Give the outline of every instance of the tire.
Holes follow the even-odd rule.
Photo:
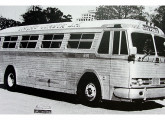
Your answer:
[[[16,75],[14,70],[13,69],[9,69],[7,70],[6,70],[4,78],[4,81],[6,89],[10,91],[15,91],[16,87]]]
[[[82,85],[80,90],[79,91],[79,98],[82,104],[84,104],[90,106],[97,105],[101,100],[101,88],[99,82],[95,80],[91,80],[89,81],[85,81],[83,85]]]

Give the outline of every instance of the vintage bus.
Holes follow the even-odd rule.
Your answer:
[[[90,21],[56,23],[36,25],[24,26],[8,28],[0,31],[0,80],[2,85],[4,83],[7,89],[13,91],[16,87],[18,85],[47,90],[61,92],[78,95],[79,99],[84,102],[90,104],[98,103],[101,99],[117,101],[130,101],[156,99],[163,99],[165,96],[165,42],[164,33],[159,28],[145,22],[137,20],[125,19],[120,20],[112,20]]]

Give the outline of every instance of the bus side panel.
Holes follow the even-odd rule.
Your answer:
[[[17,83],[19,86],[21,82],[21,85],[26,85],[25,79],[21,79],[18,77],[24,76],[19,74],[21,73],[18,71],[22,71],[22,73],[26,73],[25,68],[26,68],[26,64],[23,64],[23,67],[21,63],[18,62],[22,59],[25,59],[23,58],[19,59],[19,56],[18,58],[15,52],[1,52],[1,57],[0,61],[1,59],[0,64],[2,73],[1,71],[0,74],[0,78],[4,84],[4,76],[6,69],[9,65],[12,65],[14,68],[16,73]],[[21,68],[21,70],[18,69]]]
[[[5,60],[3,56],[2,52],[0,52],[0,57],[1,55],[0,60],[0,84],[4,84],[4,73],[6,68],[5,64]]]
[[[66,66],[67,76],[67,90],[74,90],[74,94],[75,94],[77,89],[77,85],[80,79],[80,78],[84,73],[85,72],[92,72],[98,77],[102,90],[102,96],[105,98],[109,99],[109,89],[110,83],[109,85],[110,71],[110,60],[97,59],[81,58],[69,58]]]
[[[129,87],[130,71],[130,62],[129,64],[128,60],[116,59],[111,59],[111,64],[110,79],[110,85],[117,87],[124,87],[128,88]]]

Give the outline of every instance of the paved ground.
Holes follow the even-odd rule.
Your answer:
[[[127,103],[113,102],[104,101],[104,102],[100,104],[96,107],[90,107],[77,103],[74,95],[71,95],[53,92],[35,89],[23,87],[19,87],[17,91],[18,92],[10,92],[3,88],[3,85],[0,85],[0,114],[33,114],[35,109],[37,105],[41,107],[46,107],[50,106],[51,110],[52,110],[52,114],[164,114],[165,112],[165,100],[161,101],[161,100],[154,101],[150,101],[140,104]]]

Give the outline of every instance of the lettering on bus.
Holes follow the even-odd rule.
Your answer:
[[[143,26],[143,30],[151,31],[152,32],[159,33],[159,30],[156,28],[150,26],[144,25]]]
[[[35,30],[39,27],[37,26],[29,26],[27,27],[22,27],[17,31],[30,31]]]
[[[72,24],[67,26],[67,24],[55,24],[53,25],[54,24],[50,25],[34,26],[28,26],[22,27],[17,31],[27,31],[40,30],[45,30],[58,29],[63,29],[68,27],[69,28],[73,28],[80,27],[80,24],[78,23],[74,23]]]
[[[37,26],[28,26],[22,27],[17,31],[27,31],[40,30],[44,30],[55,29],[59,29],[66,28],[64,27],[68,24],[57,24],[53,25],[49,25]]]
[[[72,28],[79,27],[80,27],[80,24],[76,23],[74,23],[68,26],[69,27],[74,27]]]
[[[55,25],[51,25],[41,26],[41,30],[56,29],[60,29],[65,28],[65,26],[68,24],[57,24]]]

